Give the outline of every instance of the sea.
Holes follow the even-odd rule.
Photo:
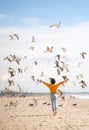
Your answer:
[[[76,98],[81,99],[89,99],[89,92],[68,92],[64,94],[66,95],[70,95]]]
[[[39,93],[25,92],[20,93],[18,92],[11,92],[7,93],[3,92],[4,93],[0,92],[0,96],[18,96],[22,97],[31,96],[47,96],[48,95],[49,97],[50,93]],[[70,96],[70,95],[76,98],[81,99],[89,99],[89,92],[63,92],[66,97],[67,95]]]

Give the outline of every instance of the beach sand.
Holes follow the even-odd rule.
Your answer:
[[[71,98],[67,96],[64,102],[59,96],[58,99],[58,114],[55,116],[53,116],[53,115],[50,103],[50,98],[47,94],[46,96],[38,96],[20,97],[0,97],[0,130],[89,130],[89,99],[79,99],[71,97]],[[32,106],[33,102],[33,98],[34,98],[37,100],[37,104]]]

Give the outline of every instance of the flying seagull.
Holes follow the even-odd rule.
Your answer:
[[[83,59],[85,59],[85,55],[88,54],[86,52],[83,52],[79,54],[81,55]]]
[[[47,45],[46,51],[44,52],[48,52],[52,53],[53,49],[53,46],[49,47]]]
[[[3,59],[5,60],[9,60],[7,61],[12,62],[12,59],[8,56]]]
[[[32,43],[36,42],[35,41],[35,37],[33,35],[32,37]]]
[[[19,41],[19,37],[18,34],[14,34],[14,35]]]
[[[67,49],[63,47],[61,49],[64,51],[62,52],[66,52]]]
[[[60,28],[61,22],[57,23],[59,24],[54,24],[48,27],[53,27]]]
[[[9,35],[10,39],[10,40],[14,40],[14,39],[13,35]]]
[[[83,80],[82,80],[78,83],[81,84],[82,88],[88,87],[87,86],[87,85],[85,81]]]
[[[15,76],[15,70],[13,68],[9,67],[8,69],[8,73],[9,73],[11,77]]]

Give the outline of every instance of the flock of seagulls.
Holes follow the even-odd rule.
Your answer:
[[[69,76],[68,78],[67,73],[71,72],[70,71],[70,65],[65,61],[67,61],[67,56],[63,55],[62,55],[59,53],[58,55],[57,53],[54,57],[54,63],[50,65],[53,66],[56,70],[56,72],[57,76],[61,76],[63,79],[64,80],[69,79]],[[10,77],[12,77],[16,76],[16,72],[17,70],[19,74],[23,74],[21,73],[26,72],[29,67],[25,68],[24,67],[24,71],[22,68],[18,67],[16,71],[14,68],[10,67],[8,68],[8,72],[10,75]],[[11,54],[10,55],[3,58],[5,62],[6,61],[9,61],[10,63],[15,62],[18,64],[16,65],[20,65],[20,61],[23,60],[15,55]],[[84,79],[83,81],[84,76],[85,75],[81,73],[81,74],[76,75],[76,81],[77,79],[79,86],[80,84],[82,88],[83,88],[87,87],[87,83],[86,83]],[[44,77],[44,71],[41,71],[39,76],[36,80],[35,75],[31,75],[30,78],[34,81],[38,81],[36,82],[40,81],[38,80],[40,77]],[[48,46],[47,45],[46,50],[43,50],[44,54],[47,53],[53,53],[53,48],[55,47],[51,46],[50,47]],[[35,45],[35,43],[36,41],[34,36],[32,36],[32,40],[31,43],[34,43],[33,46],[32,46],[28,48],[29,50],[30,52],[30,50],[34,51]],[[12,34],[14,35],[9,35],[10,39],[10,40],[14,40],[16,38],[18,40],[19,40],[19,36],[16,34]],[[9,78],[8,81],[8,85],[9,83],[8,87],[10,86],[14,86],[15,84],[13,80]],[[48,27],[52,28],[53,27],[60,28],[61,22],[57,23],[59,24],[54,24]],[[61,47],[60,49],[59,47],[59,52],[60,52],[61,49],[65,55],[66,51],[67,53],[67,48],[63,47]],[[85,60],[85,55],[87,54],[86,52],[81,52],[80,55],[81,57],[82,55],[82,59]],[[37,66],[39,66],[40,62],[38,65],[38,61],[35,60],[33,63],[34,64]],[[16,85],[18,86],[20,93],[21,91],[22,90],[20,85],[18,84]],[[75,86],[76,86],[76,83],[73,81],[70,82]],[[79,68],[81,63],[83,62],[80,61],[77,66]],[[61,90],[59,90],[61,96],[63,94]],[[28,56],[24,56],[24,59],[28,58],[26,57]],[[66,60],[63,60],[64,57]],[[66,73],[66,75],[62,74],[65,73]]]
[[[11,55],[5,57],[4,60],[9,60],[7,61],[12,62],[15,61],[18,65],[20,63],[21,59],[22,58],[19,58],[14,55],[13,55],[9,54]]]

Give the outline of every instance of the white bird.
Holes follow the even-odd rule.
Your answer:
[[[18,84],[17,84],[20,94],[22,91],[22,89],[20,85]]]
[[[9,86],[14,86],[14,82],[15,81],[11,80],[8,79]]]
[[[43,70],[40,75],[40,77],[43,77],[44,73]]]
[[[15,70],[13,68],[9,67],[8,69],[8,73],[9,73],[11,77],[15,76]]]
[[[9,62],[13,62],[12,61],[11,57],[8,56],[4,58],[4,60],[8,60]]]
[[[69,67],[68,69],[69,64],[66,64],[65,68],[68,73],[69,71]]]
[[[14,39],[13,35],[9,35],[10,39],[10,40],[14,40]]]
[[[33,62],[35,63],[33,64],[38,65],[38,62],[36,61]]]
[[[83,80],[82,80],[78,83],[81,84],[82,88],[88,87],[87,86],[87,85],[85,81]]]
[[[78,75],[76,75],[77,80],[83,78],[83,74],[82,73]]]
[[[64,94],[59,88],[58,91],[60,93],[60,97],[61,96]]]
[[[23,72],[21,68],[18,68],[18,73],[22,73]]]
[[[60,28],[61,22],[57,23],[59,24],[54,24],[48,27],[53,27]]]
[[[14,34],[14,35],[19,41],[19,37],[18,34]]]
[[[60,75],[60,70],[61,69],[57,68],[57,74]]]
[[[56,66],[54,67],[59,67],[59,61],[56,60],[55,63]]]
[[[17,64],[19,64],[21,60],[21,58],[16,58],[15,60]]]
[[[82,63],[83,62],[79,62],[77,66],[77,67],[81,67],[80,66]]]
[[[54,57],[57,58],[59,61],[60,59],[60,55],[59,54]]]
[[[65,80],[67,80],[68,79],[66,75],[64,75],[61,77]]]
[[[83,52],[79,54],[81,55],[83,59],[85,59],[85,55],[88,54],[86,52]]]
[[[34,49],[35,47],[32,46],[27,49],[35,50]]]
[[[32,75],[31,78],[34,82],[35,80],[35,76]]]
[[[32,37],[32,43],[36,42],[35,41],[35,37],[33,35]]]
[[[53,46],[49,47],[47,45],[46,51],[44,52],[48,52],[52,53],[53,49]]]
[[[70,82],[75,86],[76,86],[76,83],[73,81]]]
[[[66,52],[67,49],[63,47],[61,49],[64,51],[62,52]]]

